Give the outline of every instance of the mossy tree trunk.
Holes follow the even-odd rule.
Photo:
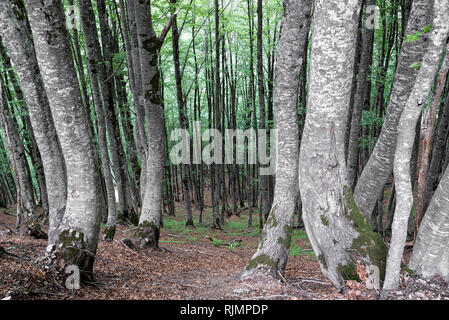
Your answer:
[[[345,279],[358,278],[354,272],[357,259],[365,264],[378,266],[382,275],[385,265],[386,247],[379,235],[372,232],[368,224],[361,214],[354,202],[351,191],[347,184],[344,143],[345,131],[351,91],[357,27],[359,22],[360,1],[316,0],[312,30],[312,49],[311,53],[309,95],[306,120],[302,140],[299,165],[300,171],[299,178],[303,209],[303,218],[307,233],[315,253],[319,260],[322,271],[337,288],[343,288]]]
[[[146,246],[157,248],[159,239],[159,231],[161,224],[161,217],[163,202],[163,197],[162,192],[163,186],[165,151],[165,127],[160,88],[159,51],[167,33],[177,13],[172,16],[163,31],[160,37],[156,36],[155,32],[153,28],[150,1],[138,0],[134,2],[134,9],[137,27],[141,75],[141,79],[136,78],[136,82],[141,80],[143,96],[143,103],[145,111],[145,116],[148,123],[149,132],[148,137],[148,149],[146,153],[145,180],[144,188],[141,192],[144,194],[142,208],[139,223],[138,235],[142,246]]]
[[[298,167],[299,145],[297,137],[299,131],[297,109],[299,82],[299,77],[304,59],[304,49],[309,29],[312,0],[286,0],[284,4],[284,14],[282,22],[276,69],[276,81],[274,85],[274,96],[275,118],[277,130],[277,138],[276,181],[273,205],[268,219],[264,227],[257,251],[243,272],[244,277],[260,267],[269,268],[274,275],[278,277],[278,272],[284,273],[288,257],[291,239],[291,231],[294,224],[294,216],[298,194]]]
[[[59,0],[37,1],[29,0],[27,4],[28,14],[35,44],[37,58],[48,97],[52,115],[60,142],[66,165],[67,179],[67,204],[63,219],[60,226],[58,243],[54,247],[60,252],[66,263],[77,265],[84,277],[91,278],[98,241],[100,222],[103,210],[103,194],[101,190],[99,169],[94,142],[88,123],[88,117],[83,106],[80,89],[70,46],[70,36],[67,30],[63,4]]]

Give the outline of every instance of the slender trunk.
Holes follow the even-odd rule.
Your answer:
[[[312,4],[312,0],[286,0],[284,4],[284,13],[281,28],[276,70],[276,81],[274,87],[274,96],[275,118],[277,130],[277,153],[276,182],[274,200],[271,212],[263,230],[257,251],[254,255],[244,271],[244,275],[247,275],[259,267],[268,267],[274,275],[278,277],[278,272],[284,273],[287,261],[290,246],[292,229],[294,225],[294,217],[298,192],[298,167],[299,145],[297,138],[299,133],[297,109],[299,82],[299,76],[302,67],[305,43],[310,24],[310,13]]]
[[[103,77],[100,76],[103,68],[98,66],[102,60],[99,41],[96,27],[94,14],[90,0],[79,0],[80,13],[86,45],[86,49],[88,60],[88,67],[91,80],[91,85],[93,97],[97,118],[97,127],[98,141],[100,152],[100,156],[105,183],[108,210],[107,213],[107,227],[105,231],[105,238],[109,240],[113,239],[115,233],[116,223],[116,204],[115,193],[108,150],[106,126],[106,117],[103,104],[102,95],[105,88],[101,86]]]
[[[358,172],[359,146],[359,138],[360,134],[363,105],[367,91],[367,78],[369,74],[369,71],[372,60],[372,55],[374,35],[374,27],[366,23],[363,42],[360,65],[354,101],[353,113],[351,118],[349,139],[347,161],[347,166],[349,187],[353,188],[355,184]],[[373,6],[375,4],[375,0],[366,0],[366,8]]]
[[[421,63],[427,46],[426,35],[422,35],[419,40],[412,42],[404,42],[402,46],[395,80],[390,98],[390,101],[383,127],[381,133],[374,149],[359,179],[354,192],[354,197],[357,205],[365,218],[369,220],[377,200],[379,192],[384,186],[391,173],[393,165],[394,153],[396,147],[398,123],[407,100],[410,94],[416,78],[418,71],[410,66],[414,63]],[[433,2],[426,0],[414,0],[413,6],[406,33],[408,35],[423,31],[424,28],[431,23]]]
[[[434,13],[432,28],[429,39],[429,45],[417,78],[416,83],[408,100],[400,120],[398,130],[398,138],[396,151],[394,159],[394,171],[397,199],[397,203],[392,228],[392,237],[388,256],[385,282],[383,289],[388,290],[396,289],[399,285],[399,275],[403,252],[407,234],[407,224],[413,204],[413,194],[412,190],[413,182],[410,171],[410,160],[415,139],[415,129],[423,107],[426,102],[434,80],[448,35],[449,31],[449,26],[444,22],[449,12],[449,4],[444,0],[435,0]]]

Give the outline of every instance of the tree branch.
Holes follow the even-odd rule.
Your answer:
[[[162,45],[175,19],[179,13],[181,9],[181,6],[179,6],[177,10],[171,16],[167,22],[167,23],[162,31],[161,35],[159,37],[160,42]]]

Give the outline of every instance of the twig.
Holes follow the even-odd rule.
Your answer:
[[[283,281],[284,283],[289,284],[285,278],[284,277],[279,270],[277,271],[279,275]]]
[[[320,284],[325,285],[331,286],[331,284],[320,280],[319,279],[311,278],[299,277],[294,278],[297,279],[302,280],[299,282],[311,282]]]

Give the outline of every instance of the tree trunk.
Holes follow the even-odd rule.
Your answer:
[[[421,122],[420,141],[418,160],[418,179],[416,189],[417,200],[416,209],[416,214],[415,237],[416,238],[417,233],[427,206],[429,200],[426,200],[426,182],[428,174],[432,137],[433,137],[438,106],[440,105],[440,100],[444,90],[449,69],[449,51],[445,58],[438,77],[436,92],[433,98],[432,104],[430,108],[424,111]]]
[[[395,290],[399,285],[399,275],[403,252],[407,234],[407,224],[413,204],[413,182],[410,171],[410,161],[415,139],[415,129],[423,107],[426,102],[434,80],[449,32],[449,26],[444,22],[449,12],[449,4],[444,0],[435,0],[434,13],[434,17],[432,25],[433,29],[430,34],[428,48],[411,94],[408,100],[399,122],[397,147],[394,159],[394,169],[397,203],[393,221],[391,242],[388,256],[385,282],[383,290]]]
[[[359,160],[359,139],[361,128],[361,123],[363,107],[363,104],[365,100],[365,93],[369,94],[366,89],[367,87],[367,77],[368,77],[372,60],[374,32],[374,27],[366,24],[364,33],[361,57],[355,96],[354,101],[353,113],[351,118],[350,129],[347,160],[347,166],[349,187],[353,188],[357,177]],[[375,4],[375,0],[366,0],[366,8],[367,8]]]
[[[303,207],[303,218],[310,241],[321,266],[321,270],[337,288],[343,288],[345,279],[356,279],[355,266],[358,260],[367,265],[374,265],[379,269],[381,278],[384,271],[386,248],[379,234],[373,233],[368,223],[363,218],[354,202],[347,180],[344,143],[345,129],[350,98],[353,72],[353,58],[355,53],[356,33],[359,21],[360,1],[317,0],[315,4],[313,26],[309,92],[306,121],[301,144],[300,159],[300,189]]]
[[[135,1],[135,9],[139,50],[143,99],[143,103],[145,110],[145,115],[148,122],[149,133],[148,138],[148,149],[146,157],[146,177],[142,209],[139,224],[139,235],[142,246],[158,247],[159,235],[161,223],[161,215],[163,203],[162,190],[164,171],[165,147],[164,134],[163,111],[161,102],[160,81],[160,74],[158,64],[158,58],[159,52],[162,42],[156,35],[153,28],[150,1]],[[139,81],[137,77],[135,81]]]
[[[395,81],[390,98],[390,101],[383,127],[375,147],[359,179],[354,192],[354,198],[358,207],[365,218],[369,220],[377,201],[378,196],[380,191],[384,186],[392,171],[394,154],[396,147],[398,123],[407,100],[414,84],[418,71],[410,65],[422,62],[427,45],[426,36],[422,36],[419,40],[412,42],[404,42],[402,46]],[[408,22],[406,34],[408,35],[423,31],[424,28],[431,23],[433,2],[426,0],[414,0],[410,18]]]
[[[35,213],[36,206],[35,202],[33,186],[26,157],[25,148],[22,141],[17,127],[17,123],[13,120],[8,107],[9,104],[6,98],[6,87],[2,79],[0,82],[2,94],[0,96],[0,121],[2,125],[7,143],[10,156],[11,163],[15,169],[14,172],[18,189],[19,198],[17,212],[22,214],[17,216],[18,221],[25,223],[32,222],[35,217]]]
[[[39,68],[32,39],[31,32],[22,19],[16,15],[21,10],[14,10],[13,2],[5,1],[0,4],[0,32],[4,37],[4,41],[9,48],[11,57],[14,63],[15,69],[20,79],[27,104],[30,119],[43,164],[48,194],[49,216],[49,228],[48,235],[50,244],[55,243],[58,233],[58,229],[65,211],[67,195],[67,180],[65,164],[60,143],[53,120],[47,95],[40,72],[36,72]],[[22,0],[16,2],[24,7]]]
[[[269,268],[273,275],[278,276],[278,272],[284,273],[291,243],[291,234],[294,223],[294,216],[298,191],[298,167],[299,145],[297,137],[299,133],[297,108],[299,83],[299,77],[304,59],[304,48],[310,25],[311,0],[285,0],[284,5],[284,14],[282,22],[276,69],[276,80],[274,86],[274,96],[275,118],[277,130],[277,153],[276,180],[274,200],[270,215],[264,227],[257,251],[254,255],[244,271],[243,275],[246,276],[258,268],[263,267]]]
[[[107,90],[104,86],[102,87],[104,76],[104,67],[99,65],[102,60],[99,41],[95,21],[95,17],[90,0],[80,0],[79,3],[81,20],[86,44],[86,51],[88,59],[88,66],[91,82],[92,93],[97,117],[97,127],[98,141],[100,152],[100,156],[105,183],[107,199],[108,213],[107,227],[105,231],[105,238],[109,240],[113,239],[115,233],[117,212],[114,185],[111,171],[111,167],[108,150],[106,124],[106,117],[103,103],[108,102],[104,98],[102,101],[102,94]],[[99,75],[103,72],[103,76]]]
[[[93,264],[97,247],[101,216],[104,209],[100,181],[99,169],[96,157],[95,149],[89,129],[87,115],[84,111],[78,82],[70,48],[70,39],[65,23],[64,9],[61,1],[53,0],[44,2],[26,1],[36,50],[36,54],[49,100],[51,110],[67,168],[67,201],[65,213],[59,229],[58,246],[53,247],[62,253],[62,257],[67,263],[77,265],[85,278],[92,278]]]

